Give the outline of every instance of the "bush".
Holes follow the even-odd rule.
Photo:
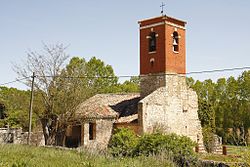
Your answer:
[[[129,129],[125,128],[118,128],[120,129],[116,129],[113,136],[112,137],[109,146],[111,154],[115,156],[132,156],[134,153],[133,154],[135,146],[136,147],[138,139],[133,131]]]
[[[146,156],[153,154],[157,154],[166,149],[169,146],[167,146],[170,141],[168,141],[168,138],[164,135],[159,134],[161,133],[154,133],[152,134],[146,134],[142,136],[139,140],[137,145],[135,149],[135,153],[138,155],[148,155]]]
[[[158,132],[150,134],[145,134],[141,137],[136,137],[133,131],[127,129],[121,128],[123,129],[117,129],[115,133],[112,137],[110,144],[110,150],[113,155],[118,156],[143,156],[158,155],[163,153],[169,156],[165,158],[172,158],[178,166],[187,166],[196,164],[197,160],[197,157],[193,150],[195,144],[190,138],[183,136],[179,136],[175,134],[165,135]]]
[[[134,152],[138,155],[143,155],[158,154],[162,152],[166,152],[169,154],[168,155],[172,156],[175,162],[179,165],[195,164],[197,162],[197,158],[193,150],[194,146],[195,148],[195,143],[191,141],[191,139],[187,137],[183,136],[179,136],[175,134],[166,135],[158,133],[155,133],[151,134],[146,134],[142,136],[139,140]]]

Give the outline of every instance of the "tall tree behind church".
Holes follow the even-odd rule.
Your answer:
[[[229,77],[228,79],[222,78],[218,79],[216,83],[213,83],[211,80],[199,81],[194,82],[194,79],[188,78],[188,83],[197,93],[199,100],[199,117],[202,123],[203,127],[211,127],[211,131],[214,133],[215,132],[223,138],[223,143],[227,144],[242,145],[247,145],[249,142],[249,133],[248,133],[250,126],[250,71],[245,71],[236,79],[233,77]],[[215,126],[215,129],[212,127]]]

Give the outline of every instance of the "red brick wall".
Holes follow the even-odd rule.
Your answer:
[[[165,32],[166,30],[165,43],[166,50],[165,54],[167,58],[166,59],[166,65],[165,63],[166,68],[166,72],[172,72],[181,74],[185,74],[186,70],[186,55],[185,38],[185,30],[178,28],[177,29],[178,35],[180,36],[179,41],[179,52],[177,53],[173,52],[173,44],[172,36],[171,36],[175,30],[175,28],[174,26],[166,25],[166,27]]]
[[[180,26],[185,26],[185,22],[180,21],[173,18],[168,18],[164,16],[162,17],[155,18],[139,22],[140,23],[140,27],[149,26],[153,24],[163,23],[157,26],[140,29],[140,74],[159,73],[172,72],[174,73],[185,74],[186,70],[186,60],[185,33],[185,29],[177,27]],[[149,39],[146,38],[149,36],[150,32],[154,32],[158,35],[156,39],[156,53],[149,52]],[[174,54],[173,49],[173,41],[171,36],[177,28],[178,35],[182,37],[179,38],[179,52]],[[169,21],[170,22],[177,25],[177,26],[167,24],[162,24]],[[150,62],[150,61],[153,57],[154,61],[153,67]]]
[[[154,73],[158,73],[166,70],[165,67],[165,61],[166,63],[165,54],[165,30],[165,26],[163,25],[155,27],[154,26],[153,30],[157,35],[158,33],[158,37],[156,37],[156,52],[150,54],[149,51],[149,39],[147,39],[147,35],[148,37],[151,31],[151,28],[146,29],[142,29],[140,32],[140,73],[143,74]],[[151,66],[150,59],[153,58],[155,59],[154,64],[155,65]]]

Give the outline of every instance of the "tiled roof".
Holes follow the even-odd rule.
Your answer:
[[[115,118],[127,116],[135,114],[137,114],[137,105],[140,99],[140,98],[139,94],[98,94],[88,99],[79,105],[77,110],[75,114],[76,118]]]

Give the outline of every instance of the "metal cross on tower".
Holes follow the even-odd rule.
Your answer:
[[[162,8],[161,13],[163,16],[164,10],[165,3],[164,5],[163,1],[160,7]]]

